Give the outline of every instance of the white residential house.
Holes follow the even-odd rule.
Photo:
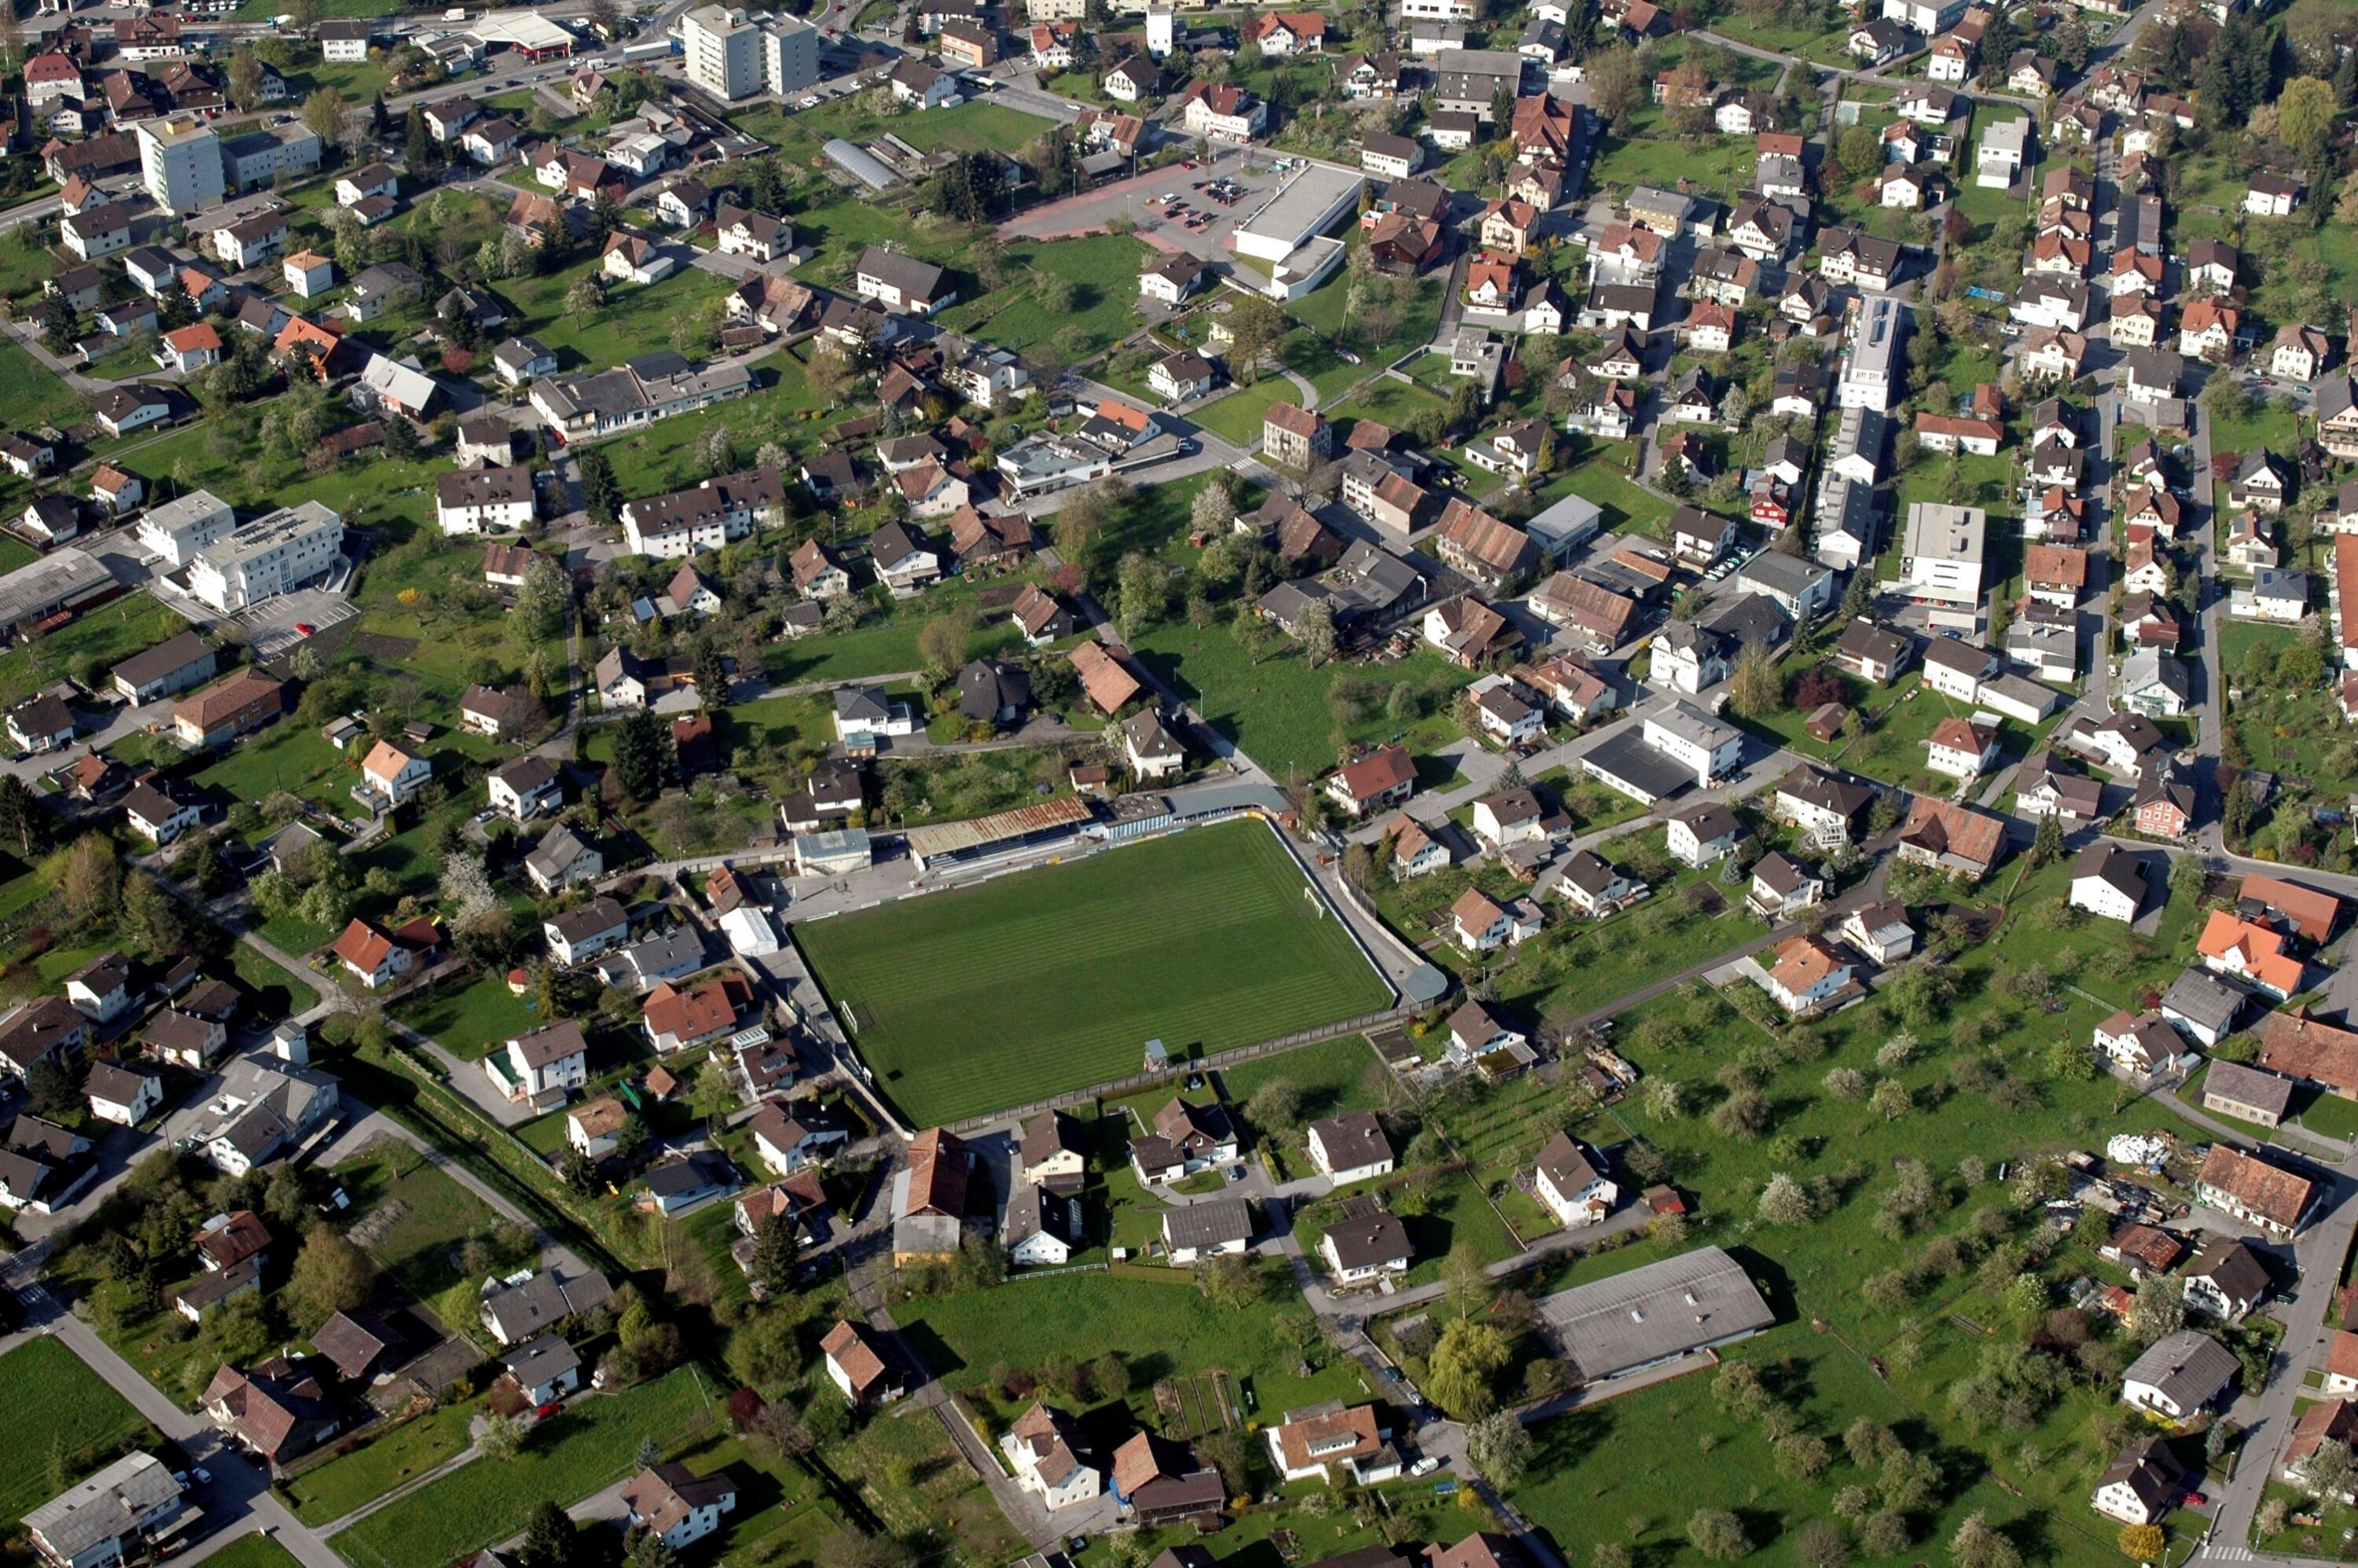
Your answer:
[[[2147,881],[2143,865],[2133,853],[2110,841],[2099,840],[2082,850],[2072,864],[2069,905],[2126,925],[2134,922],[2146,899]]]
[[[509,1100],[547,1109],[561,1102],[573,1091],[584,1087],[588,1079],[588,1045],[579,1025],[567,1021],[543,1026],[505,1041],[502,1047],[484,1057],[486,1076]]]
[[[1350,1111],[1311,1122],[1304,1142],[1314,1167],[1337,1186],[1390,1173],[1395,1168],[1395,1154],[1381,1126],[1372,1111]]]
[[[1533,1192],[1562,1224],[1570,1228],[1594,1224],[1606,1217],[1619,1198],[1619,1190],[1601,1159],[1595,1158],[1567,1134],[1560,1132],[1538,1155]]]

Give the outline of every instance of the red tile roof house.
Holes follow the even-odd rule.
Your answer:
[[[739,1498],[736,1485],[724,1471],[699,1478],[685,1464],[668,1463],[646,1468],[623,1487],[619,1494],[631,1525],[644,1529],[676,1552],[719,1530],[721,1515],[734,1511]]]
[[[2307,1485],[2306,1465],[2324,1442],[2358,1443],[2358,1403],[2342,1400],[2329,1400],[2311,1404],[2299,1415],[2279,1461],[2277,1476],[2297,1485]]]
[[[905,1379],[885,1357],[876,1336],[864,1323],[843,1319],[822,1339],[820,1346],[828,1376],[847,1400],[855,1406],[884,1402],[900,1397],[905,1390]]]
[[[2213,1144],[2196,1180],[2196,1196],[2201,1204],[2282,1238],[2290,1238],[2303,1227],[2312,1206],[2315,1185],[2302,1175],[2254,1155],[2247,1155],[2223,1142]]]
[[[1201,1528],[1217,1526],[1226,1500],[1226,1489],[1217,1470],[1201,1465],[1188,1445],[1141,1431],[1124,1443],[1114,1454],[1111,1471],[1113,1494],[1141,1529],[1192,1520]]]
[[[740,1019],[754,1000],[750,984],[741,975],[731,973],[685,992],[665,981],[647,996],[642,1022],[649,1042],[660,1054],[670,1054],[714,1041],[737,1031]]]
[[[354,917],[330,950],[363,986],[373,990],[388,984],[409,972],[416,958],[414,951],[366,921]]]
[[[1326,794],[1353,816],[1359,817],[1402,803],[1410,796],[1415,786],[1415,767],[1404,747],[1390,746],[1378,749],[1339,770],[1327,780]]]
[[[2271,1013],[2266,1021],[2257,1062],[2267,1070],[2310,1082],[2341,1098],[2358,1099],[2358,1033],[2308,1018],[2305,1008]]]
[[[1287,1421],[1266,1430],[1271,1459],[1288,1482],[1314,1478],[1333,1482],[1338,1464],[1350,1480],[1365,1485],[1396,1476],[1401,1469],[1400,1456],[1388,1442],[1381,1414],[1373,1404],[1344,1408],[1337,1400],[1304,1411],[1289,1411]],[[1381,1215],[1396,1227],[1400,1223],[1395,1217]]]
[[[248,1260],[264,1259],[272,1238],[267,1225],[251,1210],[241,1210],[208,1220],[193,1242],[202,1267],[209,1272],[222,1271]]]
[[[2250,903],[2280,917],[2313,945],[2329,941],[2340,918],[2342,900],[2333,894],[2274,876],[2252,875],[2244,878],[2238,891],[2238,904]]]

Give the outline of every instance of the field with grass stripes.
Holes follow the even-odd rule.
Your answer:
[[[1174,1059],[1244,1045],[1372,1011],[1386,1004],[1389,990],[1324,903],[1304,896],[1304,879],[1265,824],[1244,822],[1201,829],[998,879],[971,889],[929,894],[792,928],[795,938],[886,1093],[914,1127],[950,1122],[1138,1072],[1146,1039],[1161,1038]]]

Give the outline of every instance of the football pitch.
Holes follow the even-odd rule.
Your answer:
[[[793,925],[794,937],[885,1093],[914,1127],[940,1125],[1137,1073],[1147,1039],[1161,1038],[1174,1060],[1255,1043],[1374,1011],[1389,1003],[1390,990],[1323,903],[1304,896],[1305,880],[1266,824],[1243,822],[1195,830],[1000,878],[972,888],[913,897],[853,914]]]

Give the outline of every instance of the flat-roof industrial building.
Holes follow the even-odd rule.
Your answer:
[[[1541,1323],[1581,1382],[1594,1382],[1618,1378],[1698,1351],[1746,1338],[1773,1325],[1776,1316],[1740,1265],[1719,1247],[1705,1247],[1615,1276],[1542,1297],[1534,1305]]]

